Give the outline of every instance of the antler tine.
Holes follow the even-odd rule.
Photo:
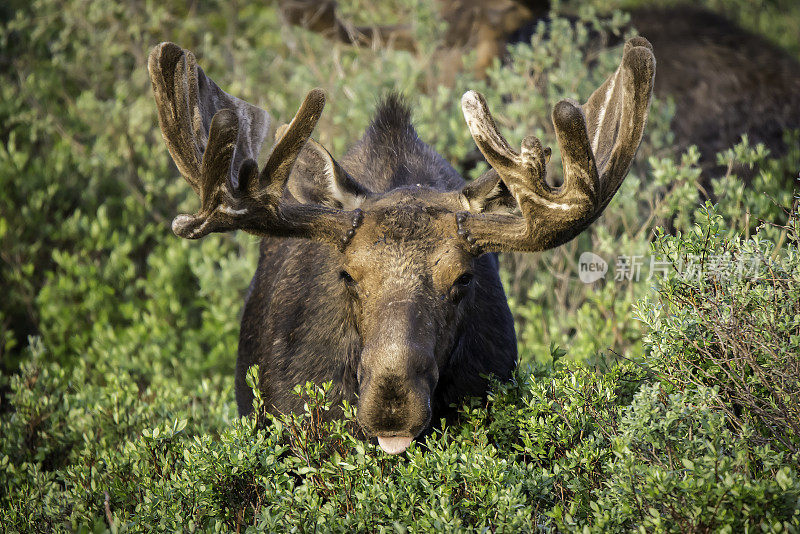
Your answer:
[[[644,37],[634,37],[625,43],[622,61],[616,72],[606,80],[603,85],[594,92],[582,109],[588,120],[589,127],[587,131],[591,140],[591,148],[595,155],[602,178],[602,197],[609,200],[621,184],[631,164],[642,138],[648,114],[655,73],[655,59],[652,45]]]
[[[267,112],[222,91],[199,67],[192,53],[166,41],[155,47],[149,56],[148,65],[163,138],[180,172],[206,205],[212,190],[228,177],[234,181],[246,161],[256,159],[268,131],[270,118]]]
[[[626,42],[620,67],[592,95],[584,106],[570,100],[563,100],[554,107],[552,116],[564,166],[564,184],[558,188],[550,187],[545,180],[546,164],[550,154],[549,148],[543,148],[537,137],[529,136],[524,139],[519,153],[513,150],[499,132],[482,96],[474,91],[467,92],[462,99],[462,107],[467,124],[477,145],[516,201],[523,216],[476,211],[481,202],[469,202],[472,212],[458,214],[459,231],[480,251],[537,251],[557,246],[570,240],[581,232],[601,214],[622,183],[640,143],[647,117],[655,72],[655,61],[650,43],[645,38],[637,37]]]
[[[269,126],[269,116],[265,111],[224,92],[197,66],[192,53],[171,43],[162,43],[151,52],[148,64],[158,109],[159,121],[166,144],[180,171],[201,198],[201,210],[192,215],[185,214],[175,217],[172,226],[173,232],[180,237],[195,239],[211,233],[240,229],[259,235],[314,238],[341,242],[360,221],[360,215],[317,205],[283,203],[284,190],[291,171],[322,113],[325,101],[324,93],[318,88],[308,93],[294,118],[277,141],[262,172],[258,173],[256,158]]]
[[[283,192],[291,170],[321,116],[325,103],[325,95],[321,89],[314,89],[308,93],[295,116],[288,126],[284,127],[282,134],[276,143],[265,166],[260,175],[258,187],[266,190],[280,198]]]
[[[192,103],[196,103],[196,95],[188,81],[188,73],[194,74],[195,63],[193,54],[172,43],[162,43],[154,48],[148,59],[148,69],[157,106],[158,116],[163,138],[174,161],[179,170],[198,194],[200,189],[198,179],[200,168],[201,149],[195,142],[195,130],[191,120]]]
[[[262,172],[257,174],[257,163],[251,158],[243,162],[236,185],[229,178],[239,130],[239,119],[232,110],[220,110],[213,118],[206,150],[203,157],[201,177],[201,210],[195,215],[179,215],[173,222],[173,230],[178,236],[195,239],[211,233],[239,229],[261,236],[294,237],[309,237],[335,241],[343,235],[352,224],[352,216],[340,211],[321,206],[283,203],[283,194],[290,172],[321,114],[324,103],[324,95],[321,90],[312,90],[305,98],[289,127],[275,145]]]
[[[473,139],[491,166],[498,174],[518,202],[524,202],[531,197],[546,195],[553,190],[545,181],[545,165],[551,155],[550,147],[543,148],[539,139],[534,136],[528,136],[523,140],[520,153],[512,149],[506,140],[499,132],[483,96],[475,91],[467,91],[462,98],[462,111]]]

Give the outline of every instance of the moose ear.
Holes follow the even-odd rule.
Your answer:
[[[494,169],[490,169],[480,177],[466,184],[461,190],[462,198],[469,207],[469,211],[476,213],[510,213],[519,208],[517,202],[497,173]]]
[[[352,178],[335,160],[323,146],[312,139],[308,139],[296,162],[292,177],[287,184],[289,191],[298,202],[305,204],[315,204],[337,209],[350,211],[359,207],[371,192]],[[283,128],[279,128],[276,138],[280,138]]]

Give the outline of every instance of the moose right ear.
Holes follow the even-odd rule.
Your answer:
[[[292,178],[287,185],[290,192],[297,201],[304,204],[316,204],[336,209],[353,210],[359,207],[367,197],[373,193],[357,182],[342,168],[322,145],[312,139],[308,139],[295,165]],[[276,139],[281,137],[283,126],[277,132]]]

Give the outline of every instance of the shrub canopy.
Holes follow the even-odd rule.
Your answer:
[[[351,48],[281,23],[274,6],[174,2],[35,1],[0,6],[0,514],[6,531],[298,530],[345,531],[631,531],[799,531],[800,519],[798,354],[800,350],[798,218],[790,184],[800,169],[800,134],[786,132],[791,151],[779,160],[746,140],[717,157],[731,171],[715,180],[716,206],[698,204],[698,151],[674,154],[670,146],[671,102],[655,101],[637,163],[602,219],[572,243],[548,253],[502,257],[503,276],[517,322],[521,365],[512,384],[496,384],[488,400],[465,403],[458,416],[400,457],[389,457],[348,434],[346,422],[319,423],[326,405],[324,384],[299,386],[307,413],[259,421],[236,418],[232,390],[239,309],[256,262],[257,240],[243,234],[212,235],[196,243],[173,237],[168,222],[197,202],[170,161],[161,139],[145,67],[148,50],[165,39],[195,51],[205,70],[230,92],[268,109],[278,123],[288,120],[307,89],[321,85],[331,96],[316,135],[337,156],[362,134],[379,94],[401,89],[412,103],[419,134],[468,177],[483,172],[464,163],[473,145],[457,105],[466,88],[484,92],[512,146],[531,132],[555,148],[548,111],[564,96],[583,100],[619,60],[620,49],[588,52],[589,35],[620,32],[625,12],[601,19],[591,7],[580,10],[577,24],[556,15],[479,81],[466,71],[450,86],[438,85],[440,66],[426,53]],[[443,33],[432,6],[415,0],[395,0],[387,8],[342,1],[342,11],[359,23],[414,12],[413,31],[423,50],[435,48]],[[578,279],[577,260],[587,250],[609,262],[607,279],[586,285]],[[782,2],[772,2],[750,23],[778,28],[800,19],[795,7],[778,17]],[[748,20],[749,4],[728,0],[714,3]],[[747,189],[733,171],[741,167],[752,173]],[[646,276],[657,262],[669,276]],[[672,230],[654,235],[659,223]]]

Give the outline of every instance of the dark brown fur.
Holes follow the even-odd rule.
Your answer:
[[[658,97],[675,99],[676,111],[672,126],[679,150],[696,144],[707,167],[714,167],[716,153],[737,144],[746,133],[752,143],[763,142],[778,155],[786,150],[782,137],[785,129],[800,128],[800,62],[764,38],[748,32],[720,15],[701,9],[683,6],[676,9],[642,9],[633,11],[631,24],[650,40],[659,55],[659,77],[656,82],[655,91]]]
[[[422,344],[421,355],[411,355],[408,364],[426,366],[426,355],[435,356],[439,381],[433,386],[432,413],[416,414],[398,391],[404,388],[408,379],[392,373],[383,374],[374,394],[380,398],[364,405],[376,407],[359,415],[368,430],[405,431],[415,435],[447,412],[450,404],[465,396],[485,394],[487,374],[508,380],[516,362],[516,343],[513,322],[499,278],[496,255],[488,254],[474,258],[463,250],[463,241],[458,239],[451,210],[458,207],[443,205],[437,210],[435,196],[419,201],[429,187],[432,192],[460,189],[464,180],[437,154],[419,140],[411,124],[409,110],[394,96],[380,105],[374,120],[364,136],[339,163],[350,175],[376,194],[395,190],[372,206],[362,206],[369,215],[344,254],[329,245],[300,240],[265,239],[243,316],[236,376],[236,393],[240,414],[252,411],[252,393],[245,381],[246,370],[254,363],[260,364],[262,391],[268,409],[279,412],[297,411],[303,402],[290,391],[300,381],[333,382],[332,400],[356,402],[359,389],[359,374],[367,374],[362,357],[365,336],[373,342],[399,336],[398,343]],[[446,293],[465,268],[474,273],[472,282],[456,304]],[[340,273],[345,269],[372,293],[384,293],[376,300],[355,295]],[[399,327],[384,306],[405,298],[410,302]],[[289,189],[308,184],[309,179],[300,172],[291,174]],[[402,406],[400,417],[384,408],[397,402]],[[372,374],[380,374],[380,357],[369,363]],[[451,274],[442,268],[447,259],[457,264]],[[453,256],[437,263],[432,256],[437,253]],[[401,329],[412,326],[413,340]]]

